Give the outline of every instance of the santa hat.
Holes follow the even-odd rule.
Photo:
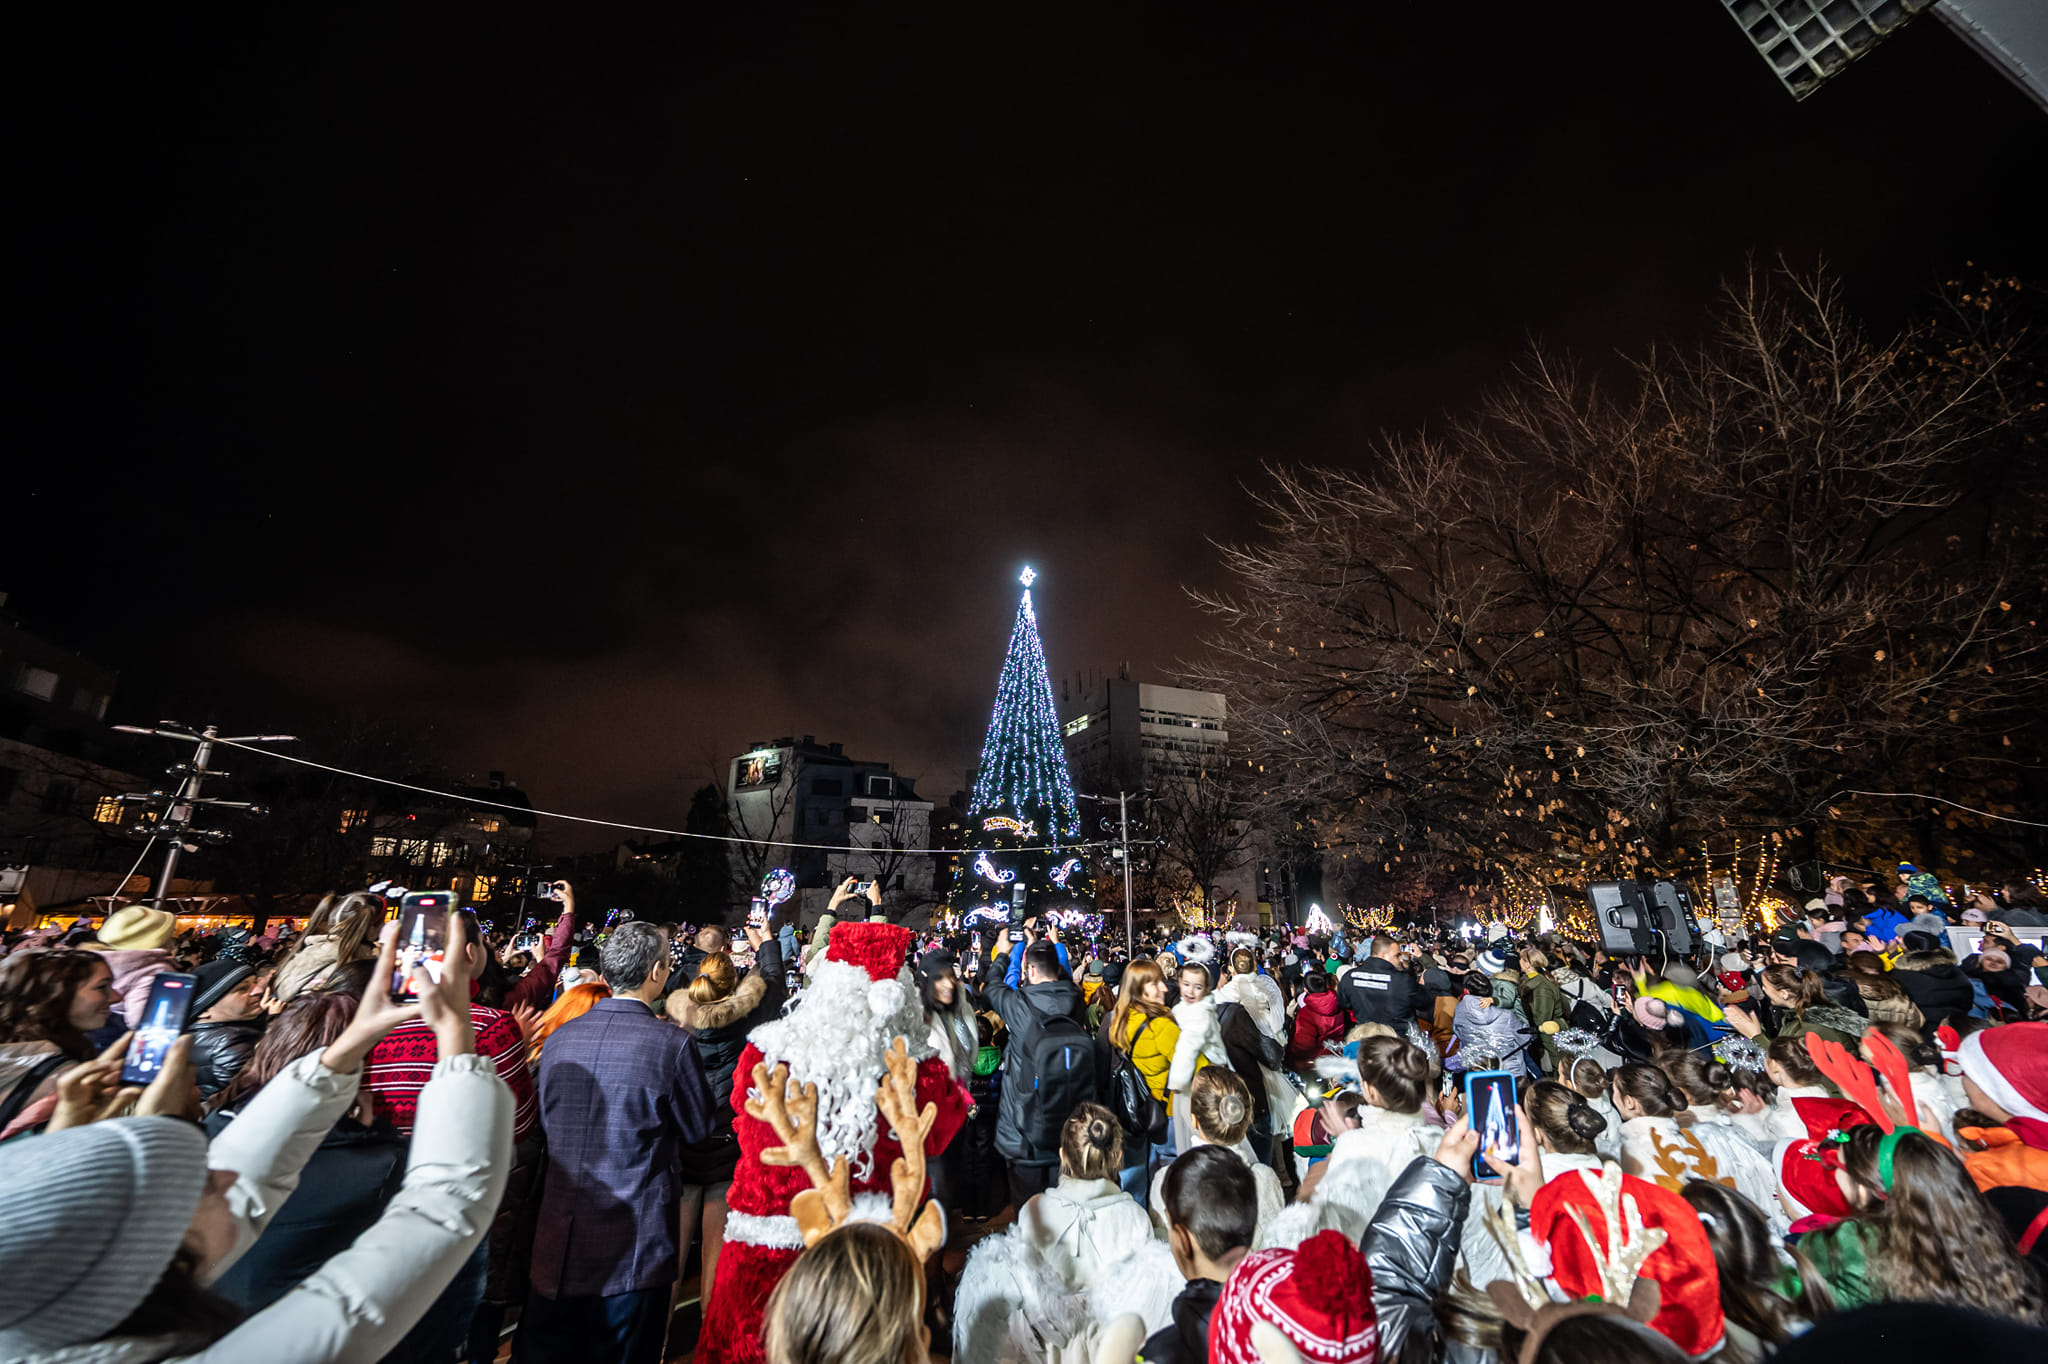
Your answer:
[[[833,924],[826,953],[826,960],[859,966],[874,981],[894,980],[905,966],[915,937],[914,931],[905,926],[868,921]]]
[[[1638,1276],[1654,1280],[1660,1291],[1660,1307],[1648,1324],[1692,1356],[1703,1355],[1720,1345],[1724,1334],[1716,1261],[1696,1210],[1677,1194],[1634,1176],[1621,1175],[1620,1207],[1632,1198],[1644,1229],[1663,1229],[1667,1239],[1641,1263]],[[1606,1213],[1595,1187],[1603,1176],[1582,1169],[1554,1178],[1539,1191],[1530,1210],[1530,1234],[1549,1249],[1552,1281],[1571,1299],[1606,1295],[1600,1260],[1589,1235],[1604,1253],[1608,1240]]]
[[[1829,1158],[1831,1152],[1838,1151],[1842,1135],[1854,1127],[1873,1122],[1864,1108],[1847,1100],[1813,1097],[1795,1097],[1791,1101],[1795,1112],[1807,1129],[1808,1137],[1780,1142],[1773,1152],[1773,1164],[1779,1175],[1780,1201],[1796,1223],[1811,1215],[1840,1220],[1852,1212],[1834,1177],[1839,1160]]]
[[[1339,1231],[1324,1231],[1302,1242],[1298,1248],[1255,1251],[1239,1262],[1226,1281],[1210,1319],[1210,1364],[1252,1364],[1288,1355],[1313,1364],[1373,1364],[1378,1354],[1378,1336],[1369,1267],[1356,1246]],[[1288,1350],[1276,1348],[1283,1339]]]
[[[2048,1022],[2025,1022],[1978,1030],[1964,1039],[1957,1055],[1963,1077],[1973,1083],[1988,1099],[2014,1117],[2048,1122]]]

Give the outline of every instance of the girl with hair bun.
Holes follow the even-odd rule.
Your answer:
[[[1254,1111],[1252,1097],[1242,1078],[1226,1067],[1208,1067],[1197,1073],[1189,1092],[1194,1146],[1215,1145],[1232,1151],[1251,1169],[1258,1195],[1258,1226],[1262,1232],[1269,1221],[1287,1202],[1277,1174],[1257,1157],[1248,1138]],[[1153,1225],[1163,1239],[1169,1231],[1164,1195],[1167,1166],[1155,1172],[1151,1185],[1149,1206]]]
[[[1345,1230],[1355,1238],[1370,1221],[1391,1185],[1416,1157],[1433,1154],[1442,1134],[1421,1112],[1432,1068],[1428,1054],[1398,1037],[1372,1037],[1356,1044],[1357,1089],[1366,1101],[1351,1120],[1352,1127],[1337,1134],[1313,1192],[1315,1202],[1343,1210],[1325,1226]]]
[[[1595,1140],[1598,1153],[1603,1159],[1619,1161],[1622,1119],[1612,1102],[1610,1080],[1606,1068],[1592,1056],[1579,1056],[1565,1060],[1558,1079],[1579,1096],[1606,1122],[1604,1132]]]
[[[1091,1358],[1094,1331],[1120,1312],[1136,1311],[1151,1328],[1164,1323],[1183,1281],[1166,1246],[1154,1238],[1150,1215],[1118,1183],[1124,1133],[1112,1112],[1100,1104],[1082,1103],[1062,1127],[1059,1180],[1056,1186],[1025,1201],[1012,1228],[975,1246],[962,1272],[954,1304],[954,1358],[1001,1362]],[[1022,1348],[1023,1342],[1036,1340],[1039,1350]]]
[[[1688,1097],[1659,1066],[1633,1064],[1620,1067],[1612,1075],[1612,1099],[1623,1119],[1621,1169],[1676,1193],[1691,1179],[1705,1179],[1735,1190],[1762,1210],[1781,1233],[1789,1224],[1778,1204],[1776,1179],[1769,1161],[1732,1126],[1681,1126],[1676,1116],[1689,1108]]]

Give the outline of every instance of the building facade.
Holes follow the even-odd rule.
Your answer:
[[[819,744],[813,735],[759,742],[730,761],[726,788],[727,826],[736,839],[731,856],[737,906],[743,907],[768,872],[779,867],[792,873],[803,922],[812,924],[824,910],[833,889],[849,876],[881,882],[885,909],[894,918],[912,917],[932,903],[934,881],[930,842],[933,803],[917,796],[912,779],[896,773],[888,762],[850,758],[838,742]]]

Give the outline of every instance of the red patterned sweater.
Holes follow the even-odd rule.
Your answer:
[[[366,1064],[365,1086],[377,1097],[380,1107],[403,1134],[411,1135],[419,1092],[427,1084],[438,1057],[438,1044],[429,1025],[414,1018],[398,1025],[371,1051]],[[497,1071],[511,1089],[515,1103],[513,1141],[524,1140],[536,1127],[538,1112],[534,1084],[525,1056],[526,1044],[512,1016],[500,1009],[471,1005],[477,1054],[489,1057]]]

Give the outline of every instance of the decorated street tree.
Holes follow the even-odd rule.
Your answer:
[[[969,924],[1015,922],[1043,910],[1078,905],[1093,908],[1094,888],[1079,844],[1081,823],[1030,590],[1035,574],[1027,567],[1020,579],[1025,586],[997,685],[997,692],[972,791],[952,906]]]

